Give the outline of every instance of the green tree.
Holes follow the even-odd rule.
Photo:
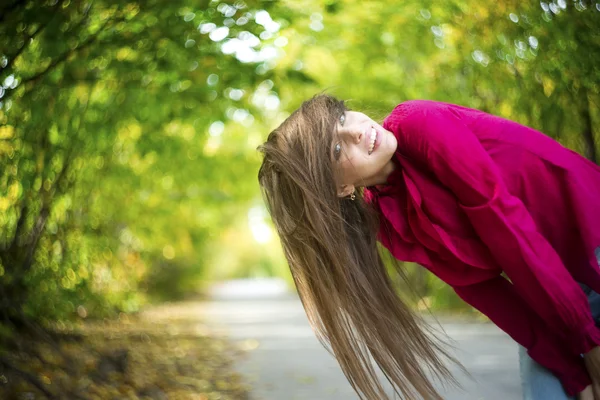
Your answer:
[[[51,319],[72,314],[79,305],[94,310],[97,315],[113,307],[133,311],[146,299],[143,289],[157,289],[156,282],[170,277],[170,296],[190,291],[190,280],[203,275],[207,240],[255,196],[255,159],[248,156],[257,143],[257,135],[247,134],[248,127],[261,125],[257,101],[269,94],[270,46],[279,27],[258,2],[196,2],[153,0],[143,2],[62,0],[45,2],[15,1],[0,9],[0,124],[0,312],[13,323],[42,316]]]

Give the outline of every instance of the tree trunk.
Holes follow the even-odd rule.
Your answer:
[[[588,94],[586,89],[582,89],[581,100],[582,98],[581,106],[581,110],[580,114],[582,119],[583,127],[582,133],[585,146],[584,153],[586,157],[594,163],[598,164],[598,160],[596,143],[593,130],[592,119],[590,111],[591,103],[589,99]]]

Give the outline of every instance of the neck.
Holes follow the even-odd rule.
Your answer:
[[[385,165],[381,170],[381,171],[375,178],[377,182],[375,182],[375,185],[383,185],[387,184],[387,180],[391,173],[396,169],[396,165],[393,158],[391,158]]]
[[[395,163],[393,162],[393,158],[391,158],[380,171],[377,175],[373,176],[370,181],[364,186],[374,186],[383,185],[387,184],[387,180],[390,174],[397,168]]]

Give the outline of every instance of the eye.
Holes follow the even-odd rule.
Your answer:
[[[345,113],[342,113],[339,119],[339,122],[341,126],[343,126],[345,121]]]
[[[342,147],[340,142],[336,143],[335,142],[333,149],[333,155],[335,160],[339,160],[341,153],[341,151]]]

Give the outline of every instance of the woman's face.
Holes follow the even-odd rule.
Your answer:
[[[334,135],[331,151],[331,155],[336,175],[336,184],[340,198],[352,193],[355,187],[370,186],[386,183],[387,177],[394,170],[394,165],[391,159],[397,147],[397,141],[394,135],[375,122],[363,113],[354,111],[346,111],[341,115],[337,125],[337,131]]]

